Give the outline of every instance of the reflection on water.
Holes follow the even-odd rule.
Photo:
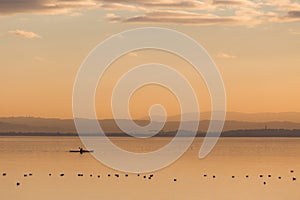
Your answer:
[[[105,166],[96,160],[89,154],[69,153],[69,149],[77,149],[82,145],[79,139],[75,137],[0,137],[0,193],[1,199],[26,199],[30,200],[41,199],[70,199],[74,200],[85,199],[190,199],[285,199],[291,200],[300,198],[300,160],[300,139],[292,138],[221,138],[212,153],[204,159],[199,160],[197,156],[202,139],[198,137],[183,157],[170,166],[162,170],[147,174],[130,174],[116,171]],[[123,138],[112,138],[113,142],[121,147],[134,152],[146,152],[156,150],[169,142],[171,138],[154,138],[142,140]]]

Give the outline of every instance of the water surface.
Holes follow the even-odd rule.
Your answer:
[[[144,174],[128,174],[116,171],[105,166],[88,154],[69,153],[69,149],[76,149],[82,145],[78,137],[0,137],[0,185],[1,199],[46,200],[60,199],[64,200],[95,199],[182,199],[226,199],[230,200],[251,199],[300,199],[300,160],[300,139],[296,138],[221,138],[216,146],[209,156],[199,161],[197,155],[203,138],[197,138],[187,152],[171,166],[152,173]],[[133,139],[127,138],[110,138],[114,143],[121,147],[134,152],[147,152],[160,148],[169,142],[170,138]],[[78,173],[83,174],[79,178]],[[150,174],[154,176],[149,179]],[[6,172],[6,176],[1,175]],[[19,182],[19,187],[15,184]]]

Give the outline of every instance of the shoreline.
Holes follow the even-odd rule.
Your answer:
[[[226,131],[222,132],[221,137],[293,137],[295,138],[300,137],[300,129],[291,129],[293,130],[285,129],[247,129],[243,130],[234,130]],[[80,136],[76,133],[70,133],[50,132],[1,132],[0,137],[9,137],[7,136],[15,137],[22,136],[26,137],[27,136],[32,137],[36,136],[41,137],[75,137]],[[152,137],[154,138],[165,137],[174,137],[176,134],[176,132],[161,132]],[[110,137],[133,137],[125,133],[106,133],[105,136]],[[195,137],[190,132],[186,131],[182,135],[178,135],[178,137]],[[89,133],[81,136],[92,137],[99,136],[96,132],[95,134]],[[205,137],[206,133],[204,132],[198,132],[196,137]],[[209,137],[214,137],[213,133],[207,135]],[[141,134],[137,136],[145,136]],[[101,134],[100,137],[105,137]]]

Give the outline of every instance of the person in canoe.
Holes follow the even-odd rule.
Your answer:
[[[69,150],[69,152],[76,153],[80,153],[81,154],[85,153],[94,152],[93,150],[86,150],[80,147],[79,148],[78,150]]]

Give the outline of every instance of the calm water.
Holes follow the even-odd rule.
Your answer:
[[[226,199],[230,200],[253,199],[286,199],[293,200],[300,199],[300,139],[290,138],[221,138],[213,151],[207,158],[199,160],[197,156],[202,139],[198,137],[191,147],[180,159],[170,166],[162,170],[153,172],[152,180],[148,178],[150,174],[130,174],[126,177],[124,172],[118,172],[107,167],[96,160],[89,154],[83,154],[69,153],[68,150],[77,148],[82,145],[79,139],[75,137],[0,137],[0,199],[7,200],[23,199],[34,200],[60,199],[64,200],[95,199],[180,199]],[[128,138],[111,138],[114,143],[131,151],[140,152],[152,151],[166,144],[171,138],[155,138],[144,140],[132,140]],[[78,173],[82,173],[84,177],[77,177]],[[6,176],[1,175],[6,172]],[[119,173],[119,177],[114,176]],[[19,187],[15,184],[19,182]],[[63,172],[64,176],[60,176]]]

